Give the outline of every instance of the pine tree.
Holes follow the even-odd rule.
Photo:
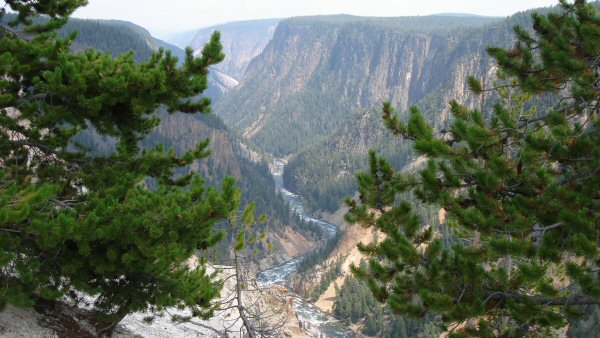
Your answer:
[[[360,201],[346,200],[351,209],[347,219],[379,230],[386,235],[380,243],[358,246],[361,251],[371,257],[369,268],[353,268],[357,276],[367,281],[374,296],[399,315],[422,318],[433,312],[453,336],[506,336],[549,335],[582,314],[582,306],[600,304],[599,264],[600,252],[600,121],[598,116],[600,97],[600,17],[593,6],[581,0],[570,3],[561,0],[561,13],[533,14],[533,31],[515,27],[516,43],[512,50],[490,47],[486,50],[497,61],[501,83],[488,90],[475,78],[469,78],[469,88],[477,94],[492,92],[487,98],[500,97],[490,113],[468,108],[455,101],[451,102],[451,112],[454,118],[448,131],[436,133],[416,107],[412,107],[406,123],[387,102],[383,108],[383,120],[392,133],[412,142],[415,152],[428,158],[427,164],[415,175],[399,172],[374,152],[369,153],[370,172],[358,175]],[[418,203],[438,206],[446,211],[446,225],[455,239],[446,247],[431,227],[424,226],[410,201],[397,201],[398,195],[412,190]],[[542,95],[554,99],[555,105],[548,109],[538,109],[520,98]]]
[[[6,0],[7,6],[18,14],[10,26],[0,25],[0,248],[0,310],[7,305],[31,306],[40,300],[55,300],[63,296],[76,298],[79,291],[95,296],[94,310],[100,334],[108,334],[126,314],[137,311],[159,311],[171,306],[190,309],[193,316],[206,318],[213,313],[212,299],[219,295],[221,284],[202,265],[195,269],[188,268],[187,260],[198,251],[214,245],[223,236],[212,227],[239,207],[236,197],[239,193],[232,179],[226,179],[220,190],[205,187],[202,179],[193,174],[174,177],[174,171],[208,155],[208,140],[180,156],[162,146],[142,150],[138,143],[161,121],[154,113],[159,106],[186,113],[209,112],[210,99],[204,98],[192,100],[207,88],[208,67],[224,59],[218,33],[214,33],[197,59],[188,48],[182,67],[177,66],[178,59],[160,49],[147,62],[135,63],[132,52],[114,57],[91,50],[73,55],[68,48],[76,35],[61,39],[56,33],[75,9],[85,4],[86,0]],[[71,141],[78,132],[90,127],[117,140],[117,149],[111,154],[101,157],[90,156],[89,151]],[[32,20],[41,15],[46,16],[46,20]],[[156,189],[146,189],[148,182]]]
[[[377,336],[380,331],[382,330],[383,326],[383,311],[380,306],[376,306],[372,308],[371,313],[367,317],[363,326],[362,331],[365,335],[372,336]]]
[[[392,318],[392,320],[389,326],[387,331],[384,335],[385,337],[396,338],[404,338],[409,337],[408,333],[407,332],[406,326],[404,318],[395,316],[397,317]]]

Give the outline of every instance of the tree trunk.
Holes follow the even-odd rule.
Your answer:
[[[129,305],[131,304],[131,300],[128,299],[119,309],[115,314],[109,317],[98,321],[96,327],[96,333],[98,337],[112,337],[114,331],[117,326],[124,318],[129,312]]]
[[[237,306],[239,314],[243,322],[243,324],[247,331],[249,338],[255,338],[254,326],[250,322],[246,315],[244,305],[242,291],[241,269],[238,261],[237,252],[234,251],[234,258],[236,278],[236,288]]]

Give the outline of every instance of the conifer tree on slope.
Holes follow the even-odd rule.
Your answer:
[[[75,290],[98,296],[93,305],[100,334],[110,334],[117,323],[128,313],[147,310],[156,311],[172,306],[190,309],[193,316],[208,317],[214,310],[210,300],[218,296],[221,286],[203,266],[190,271],[186,263],[191,255],[216,243],[221,237],[212,227],[239,207],[238,193],[232,179],[225,179],[221,190],[206,188],[200,178],[191,174],[174,178],[174,170],[208,155],[208,140],[181,156],[160,146],[142,151],[138,144],[160,121],[154,112],[161,105],[186,113],[209,112],[209,99],[189,100],[207,88],[208,67],[223,60],[218,31],[213,35],[197,59],[188,48],[184,65],[177,68],[177,60],[169,52],[159,51],[147,62],[135,63],[131,53],[116,57],[90,50],[75,55],[70,53],[69,47],[74,37],[59,39],[55,31],[63,25],[75,9],[86,4],[85,0],[7,0],[4,5],[18,14],[11,26],[0,26],[0,282],[0,310],[9,304],[28,308],[41,300],[54,300],[63,296],[75,296]],[[95,157],[70,142],[73,136],[92,125],[98,133],[117,138],[118,148],[109,156]],[[156,181],[156,189],[144,189],[145,179]],[[49,18],[40,23],[31,19],[44,14]]]
[[[533,14],[533,32],[515,27],[517,42],[510,51],[490,46],[487,51],[497,62],[501,75],[507,78],[505,85],[495,88],[503,97],[488,114],[451,102],[451,109],[454,119],[448,132],[438,136],[416,107],[412,107],[405,123],[387,102],[383,108],[383,118],[391,133],[412,141],[415,152],[428,158],[427,165],[415,174],[399,173],[374,152],[370,152],[370,172],[358,175],[360,201],[347,200],[351,208],[347,219],[381,231],[386,238],[377,245],[359,245],[360,250],[371,257],[368,269],[353,268],[356,274],[367,281],[376,299],[386,303],[396,314],[421,318],[428,313],[435,313],[450,332],[457,336],[502,336],[549,335],[600,302],[600,121],[598,116],[600,101],[600,17],[591,4],[578,0],[572,3],[561,1],[561,12],[545,15]],[[419,202],[443,208],[455,244],[445,247],[430,227],[424,227],[408,201],[396,201],[399,193],[412,191]],[[507,90],[519,97],[550,94],[559,99],[552,109],[536,111],[535,107],[525,108],[507,95]],[[486,91],[475,78],[469,78],[469,88],[477,94]]]

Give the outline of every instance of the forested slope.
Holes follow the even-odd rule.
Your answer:
[[[466,79],[472,74],[492,85],[494,70],[485,52],[487,45],[510,46],[513,26],[517,24],[528,26],[530,12],[523,12],[505,19],[494,18],[438,16],[384,19],[337,16],[292,18],[281,22],[266,50],[250,64],[244,81],[216,104],[215,109],[233,129],[244,135],[251,144],[260,149],[279,155],[292,155],[285,178],[288,186],[305,197],[313,209],[336,210],[343,198],[355,191],[354,173],[366,167],[366,150],[375,147],[399,166],[416,159],[401,143],[394,141],[384,129],[380,116],[381,104],[388,99],[401,112],[414,104],[422,108],[439,131],[448,124],[448,102],[455,98],[469,105],[481,105],[481,98],[468,94]]]
[[[299,151],[305,146],[328,136],[354,111],[372,107],[387,99],[402,107],[416,102],[449,78],[448,64],[461,57],[460,52],[466,48],[459,40],[451,38],[450,31],[469,36],[468,26],[478,26],[494,20],[482,18],[472,19],[445,17],[420,17],[384,19],[343,16],[293,18],[282,21],[278,26],[271,41],[260,55],[250,63],[244,81],[214,107],[229,125],[245,135],[251,143],[268,152],[278,155],[285,155]],[[471,43],[468,48],[478,50],[485,47]]]

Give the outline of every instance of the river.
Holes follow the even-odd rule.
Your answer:
[[[320,311],[317,307],[296,295],[294,298],[294,306],[299,319],[304,324],[309,324],[327,337],[354,337],[356,336],[352,331],[348,330],[346,325],[336,319],[332,316],[324,312]],[[300,196],[284,188],[283,175],[285,164],[281,159],[275,159],[271,170],[276,186],[277,192],[281,193],[285,201],[293,211],[299,215],[304,221],[311,222],[321,227],[328,236],[329,239],[333,238],[336,233],[340,231],[336,225],[312,217],[308,215],[302,202]],[[266,286],[276,284],[285,286],[290,277],[297,271],[297,264],[301,261],[303,257],[299,256],[273,268],[264,271],[258,274],[257,278],[259,286]]]

